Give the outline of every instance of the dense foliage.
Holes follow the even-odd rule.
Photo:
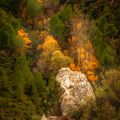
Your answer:
[[[69,67],[74,71],[82,71],[91,83],[94,89],[96,97],[96,104],[91,101],[92,107],[88,105],[74,113],[71,113],[72,118],[76,120],[120,120],[120,94],[119,96],[120,88],[120,72],[119,68],[120,62],[120,21],[119,23],[120,15],[120,4],[119,0],[48,0],[0,0],[0,120],[39,120],[44,113],[47,115],[54,115],[61,116],[62,112],[60,107],[62,91],[59,84],[55,79],[58,70],[63,67]]]
[[[83,0],[80,5],[81,9],[91,18],[95,20],[94,24],[91,29],[93,30],[89,33],[90,35],[91,40],[92,38],[92,43],[94,44],[96,52],[96,54],[99,58],[100,59],[102,64],[106,65],[106,63],[108,68],[109,66],[110,65],[119,64],[120,58],[120,54],[119,50],[120,46],[120,40],[119,42],[120,37],[119,32],[120,34],[120,27],[119,29],[120,24],[119,20],[120,16],[120,4],[119,0],[115,1],[110,0],[104,1],[106,0],[100,0],[92,1]]]

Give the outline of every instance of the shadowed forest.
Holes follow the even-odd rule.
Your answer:
[[[0,0],[0,120],[41,120],[43,115],[48,116],[57,116],[61,118],[55,120],[120,120],[120,0]],[[61,68],[66,68],[66,67],[73,71],[75,71],[84,73],[87,79],[90,83],[94,91],[96,101],[91,101],[91,105],[87,105],[76,111],[71,110],[69,116],[63,116],[61,108],[61,97],[63,92],[58,81],[56,81],[56,76]]]

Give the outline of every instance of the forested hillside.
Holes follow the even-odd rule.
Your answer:
[[[43,115],[48,116],[57,116],[61,120],[120,120],[120,48],[120,0],[0,0],[0,120],[40,120]],[[70,114],[65,116],[62,114],[61,103],[61,97],[64,91],[60,86],[60,82],[56,81],[56,76],[61,68],[70,68],[71,71],[80,72],[84,74],[94,90],[95,100],[89,104],[81,108],[76,111],[70,110]]]

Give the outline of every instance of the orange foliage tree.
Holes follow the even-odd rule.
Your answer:
[[[99,63],[97,59],[95,57],[93,48],[90,42],[89,42],[85,44],[83,49],[83,47],[76,48],[78,49],[76,50],[77,56],[77,63],[73,63],[70,65],[70,69],[74,71],[81,71],[86,74],[86,75],[90,81],[94,81],[98,80],[98,78],[96,74],[95,75],[95,70],[99,67]]]
[[[79,20],[80,21],[75,22],[73,21],[74,23],[72,27],[73,27],[72,35],[69,39],[70,49],[69,53],[70,55],[73,59],[73,63],[71,64],[70,65],[70,69],[74,71],[81,71],[86,74],[86,75],[90,81],[94,81],[98,80],[98,76],[95,73],[99,66],[99,63],[94,54],[94,50],[92,45],[90,41],[90,39],[89,41],[86,35],[85,35],[86,33],[84,32],[86,28],[84,27],[86,27],[84,22]]]
[[[73,63],[70,64],[70,69],[74,71],[80,71],[80,66],[76,65]]]
[[[22,29],[21,28],[18,32],[18,37],[23,40],[24,43],[26,47],[30,47],[29,46],[31,42],[30,38],[29,37],[28,33],[27,33]]]

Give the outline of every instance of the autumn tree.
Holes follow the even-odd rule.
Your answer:
[[[23,40],[25,47],[29,47],[31,42],[30,37],[29,39],[29,34],[27,33],[22,29],[21,28],[18,32],[18,38]]]
[[[45,39],[45,41],[43,45],[42,46],[43,51],[47,53],[51,56],[53,52],[57,51],[55,50],[60,50],[60,46],[58,44],[57,40],[54,40],[56,39],[52,36],[47,36]]]
[[[47,76],[48,73],[49,75],[50,71],[54,71],[55,73],[56,75],[56,73],[61,67],[65,67],[69,66],[70,62],[71,62],[71,58],[67,56],[64,55],[61,51],[61,49],[59,45],[58,44],[57,40],[54,40],[56,39],[52,36],[47,36],[45,39],[45,40],[43,44],[38,46],[38,49],[41,49],[40,60],[39,58],[37,64],[38,68],[37,66],[38,70],[39,70]]]
[[[51,58],[54,51],[55,53],[56,50],[60,50],[60,47],[54,37],[50,35],[46,36],[46,37],[43,44],[38,45],[37,49],[40,51],[41,51],[38,59],[36,65],[37,70],[40,71],[41,71],[41,72],[45,77],[47,81],[49,79],[50,71]]]
[[[71,21],[75,24],[73,24],[73,28],[71,34],[73,35],[69,38],[70,50],[71,51],[68,51],[70,55],[73,59],[73,61],[71,65],[70,63],[70,68],[75,71],[83,71],[81,72],[85,73],[89,80],[94,81],[98,80],[98,78],[96,74],[96,70],[98,69],[99,65],[99,63],[95,56],[94,50],[93,46],[91,42],[86,35],[87,26],[83,20],[83,18],[78,19],[77,17],[77,19],[73,19],[73,21]]]
[[[57,73],[60,68],[64,67],[68,67],[70,65],[71,61],[72,61],[70,57],[64,55],[62,52],[57,50],[58,51],[56,51],[52,54],[51,63],[50,69],[56,73]]]

